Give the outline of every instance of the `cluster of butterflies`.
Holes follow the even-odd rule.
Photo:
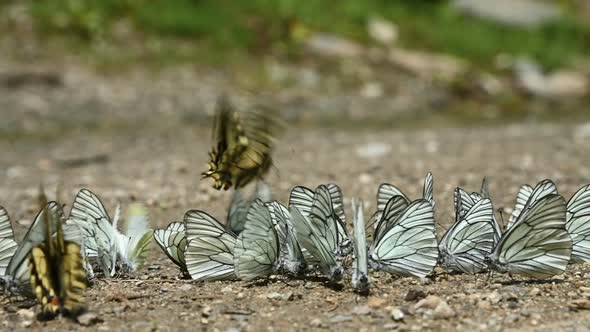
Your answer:
[[[368,292],[370,285],[369,268],[403,276],[426,277],[432,274],[437,264],[449,271],[473,274],[485,271],[495,271],[526,276],[532,278],[547,278],[564,272],[569,262],[590,262],[590,185],[582,186],[567,203],[550,180],[541,181],[534,187],[523,185],[519,190],[515,207],[504,230],[497,221],[485,178],[480,193],[470,193],[460,188],[455,189],[455,221],[439,241],[437,237],[433,191],[433,176],[429,173],[425,178],[423,198],[412,200],[392,184],[382,184],[377,191],[377,209],[368,221],[364,220],[363,202],[352,198],[352,212],[353,235],[349,236],[341,189],[335,184],[320,185],[314,190],[299,185],[291,190],[288,206],[268,199],[268,191],[259,189],[251,200],[244,200],[238,189],[234,193],[227,222],[225,226],[204,211],[192,210],[186,213],[183,222],[173,222],[165,229],[154,230],[154,238],[169,258],[188,276],[196,280],[223,280],[234,279],[251,280],[279,273],[291,276],[302,276],[308,273],[320,273],[334,283],[344,278],[346,264],[352,264],[352,286],[360,292]]]
[[[75,197],[69,216],[65,217],[63,206],[55,202],[42,202],[42,208],[19,244],[15,241],[10,219],[5,209],[0,206],[0,280],[7,292],[36,296],[42,305],[40,318],[49,319],[58,315],[76,316],[85,310],[84,291],[97,272],[108,278],[136,271],[144,263],[152,237],[146,210],[140,205],[131,205],[125,221],[126,225],[125,231],[119,231],[120,210],[119,206],[112,220],[99,198],[89,190],[83,189]]]

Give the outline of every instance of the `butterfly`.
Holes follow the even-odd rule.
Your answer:
[[[293,219],[287,207],[276,201],[265,203],[269,211],[272,222],[275,227],[277,234],[279,238],[280,248],[279,269],[292,275],[299,276],[305,272],[307,265],[303,251],[297,240],[295,228],[293,223]]]
[[[467,212],[479,201],[486,198],[491,200],[491,198],[488,187],[488,183],[487,178],[484,177],[482,181],[481,191],[478,193],[476,192],[468,193],[463,189],[458,187],[454,193],[454,199],[456,214],[457,217],[464,217]],[[494,213],[492,213],[493,223],[495,235],[495,240],[496,244],[502,233],[502,228],[498,222]]]
[[[86,256],[91,259],[97,260],[100,267],[105,276],[112,277],[118,272],[134,272],[142,266],[145,261],[152,235],[152,231],[149,227],[149,221],[146,210],[139,205],[131,205],[126,220],[126,228],[122,234],[118,229],[118,225],[120,217],[120,210],[118,206],[112,220],[99,197],[88,189],[82,189],[76,196],[70,212],[68,223],[76,224],[81,227],[84,237],[84,244]],[[119,266],[116,260],[120,260]]]
[[[333,200],[334,190],[330,190],[329,186],[320,185],[309,199],[312,191],[304,187],[296,187],[292,190],[289,203],[289,211],[293,219],[293,224],[299,243],[308,253],[319,266],[323,274],[332,281],[340,281],[343,275],[341,261],[350,251],[350,241],[345,227],[337,213]]]
[[[9,216],[7,212],[4,208],[0,206],[0,276],[5,276],[8,265],[17,248],[17,244],[14,238],[13,230],[11,224]]]
[[[508,229],[512,227],[526,206],[527,202],[531,201],[533,203],[538,200],[539,200],[545,196],[552,194],[559,194],[556,185],[550,180],[546,179],[538,183],[534,188],[527,184],[522,185],[517,195],[515,207],[510,215],[508,224],[506,228]],[[530,203],[529,207],[533,205]]]
[[[370,280],[368,272],[368,250],[366,242],[365,227],[363,212],[363,203],[359,200],[353,200],[352,204],[354,235],[354,268],[352,276],[352,287],[358,292],[362,294],[366,294],[369,292],[370,284]]]
[[[197,280],[222,280],[235,279],[236,276],[234,266],[234,249],[236,242],[236,235],[225,230],[223,225],[214,218],[205,212],[198,210],[191,210],[186,213],[183,220],[186,231],[187,244],[185,254],[186,268],[192,279]]]
[[[392,184],[384,183],[379,186],[377,193],[377,211],[373,215],[367,225],[367,228],[372,228],[376,227],[377,223],[381,218],[384,209],[386,205],[393,196],[402,196],[408,205],[411,201],[402,191]],[[429,202],[435,210],[436,205],[433,192],[434,186],[434,181],[432,173],[429,172],[425,177],[423,189],[423,198]]]
[[[471,274],[479,272],[486,268],[485,257],[492,252],[501,234],[497,233],[499,228],[493,216],[493,209],[491,200],[487,198],[471,196],[460,188],[455,189],[455,209],[456,217],[455,222],[445,233],[439,244],[440,257],[441,265],[451,271],[458,271]],[[471,203],[473,199],[478,199],[464,212],[462,205],[464,195],[470,196],[465,199]]]
[[[570,199],[567,204],[566,223],[566,228],[572,239],[573,243],[572,262],[577,263],[586,262],[590,262],[590,185],[585,185],[578,190]]]
[[[437,263],[439,254],[438,250],[434,216],[434,206],[427,200],[422,198],[408,204],[406,197],[399,195],[395,195],[389,199],[382,212],[376,227],[373,240],[369,250],[369,264],[375,269],[403,276],[425,277],[432,272]]]
[[[178,266],[183,274],[188,275],[185,259],[185,254],[187,243],[185,228],[185,224],[180,222],[172,222],[164,229],[158,229],[154,230],[153,237],[156,242],[172,262]]]
[[[38,214],[38,219],[43,225],[43,242],[35,245],[30,251],[29,258],[30,282],[35,295],[42,305],[40,319],[50,319],[58,315],[71,316],[76,316],[85,310],[84,291],[87,286],[87,277],[83,262],[81,246],[77,243],[65,240],[61,222],[65,221],[60,205],[51,202]]]
[[[253,202],[248,211],[244,230],[238,235],[234,249],[234,261],[235,273],[238,278],[247,281],[270,275],[278,269],[279,257],[279,239],[268,208],[261,200],[258,199]]]
[[[264,202],[269,202],[272,198],[272,194],[269,186],[265,183],[261,181],[257,181],[256,188],[254,195],[249,199],[245,199],[241,189],[235,189],[232,195],[232,199],[229,207],[227,227],[230,230],[235,234],[239,234],[244,228],[247,214],[251,205],[255,199],[260,199]]]
[[[503,273],[518,274],[533,278],[547,278],[564,272],[571,257],[572,249],[572,241],[566,229],[566,202],[559,194],[548,194],[537,199],[531,194],[512,226],[503,234],[499,242],[492,253],[486,257],[486,262],[493,270]]]
[[[226,190],[232,187],[239,188],[243,187],[255,179],[262,179],[272,166],[271,156],[276,134],[282,129],[275,111],[263,106],[256,106],[242,113],[237,112],[226,97],[222,96],[218,101],[213,129],[213,133],[216,144],[209,154],[208,170],[202,173],[203,178],[213,178],[213,188]]]

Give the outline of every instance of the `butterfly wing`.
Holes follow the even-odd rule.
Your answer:
[[[504,235],[491,255],[491,266],[501,272],[507,272],[535,278],[547,278],[557,274],[563,273],[571,257],[572,247],[572,241],[565,227],[566,219],[566,206],[565,201],[560,195],[549,194],[536,201],[529,200],[514,224]]]
[[[95,230],[96,221],[103,219],[107,220],[110,224],[111,220],[100,198],[88,189],[83,189],[78,192],[75,198],[69,215],[68,222],[72,222],[77,224],[82,228],[84,235],[85,254],[89,257],[96,257],[98,252],[96,235],[100,233]]]
[[[486,268],[485,258],[493,251],[497,240],[494,227],[493,214],[493,208],[490,199],[481,199],[446,232],[439,246],[441,255],[442,265],[449,270],[458,271],[471,274],[479,272]]]
[[[299,186],[295,186],[291,191],[289,199],[289,206],[290,208],[294,207],[298,209],[301,214],[305,217],[307,217],[310,215],[313,204],[315,192],[307,187]]]
[[[343,258],[351,252],[351,243],[345,226],[337,214],[335,208],[330,191],[329,187],[325,185],[319,185],[315,192],[313,204],[310,214],[311,221],[316,224],[323,223],[328,227],[329,231],[326,235],[330,247],[335,248],[334,251],[339,258]]]
[[[382,183],[379,187],[377,193],[377,210],[371,217],[367,226],[368,229],[372,229],[377,227],[378,222],[382,219],[382,213],[390,199],[395,196],[402,196],[409,204],[409,200],[402,191],[393,185],[386,183]]]
[[[184,220],[186,230],[187,242],[187,248],[185,254],[185,260],[188,272],[193,280],[223,280],[235,278],[234,267],[234,248],[236,240],[234,235],[225,231],[223,226],[216,220],[205,212],[197,210],[191,210],[185,215]]]
[[[395,222],[399,220],[398,218],[408,206],[409,204],[404,196],[397,195],[392,197],[387,203],[381,213],[381,218],[377,224],[373,236],[374,242],[381,238],[385,231],[389,230],[390,228],[394,226]]]
[[[152,237],[152,231],[149,227],[149,219],[147,211],[141,204],[134,204],[129,207],[129,211],[126,220],[126,227],[124,239],[124,242],[128,243],[126,248],[123,246],[120,247],[119,252],[123,261],[130,272],[134,272],[143,265],[149,251],[149,247]]]
[[[228,224],[229,228],[233,233],[238,234],[242,232],[244,228],[250,202],[246,200],[239,189],[234,190],[230,204],[228,215]]]
[[[153,234],[154,240],[160,247],[172,262],[178,266],[183,272],[187,272],[186,269],[185,258],[186,242],[185,224],[178,222],[171,222],[166,229],[156,229]]]
[[[575,262],[590,262],[590,185],[585,185],[577,191],[567,203],[566,224],[566,228],[571,237],[573,242],[572,261]]]
[[[288,209],[283,205],[276,201],[266,203],[270,213],[271,220],[272,220],[278,235],[280,244],[281,268],[294,275],[299,275],[305,271],[306,265],[305,257],[297,240],[292,219]]]
[[[515,207],[512,213],[508,223],[507,228],[508,229],[514,225],[519,216],[526,207],[531,207],[535,202],[548,195],[553,194],[558,194],[556,186],[551,180],[543,180],[537,184],[534,188],[525,184],[520,189],[517,196],[516,203]]]
[[[436,208],[436,204],[434,198],[434,181],[432,173],[428,172],[426,176],[424,181],[423,194],[423,198],[427,200],[433,207],[434,209]]]
[[[366,240],[365,228],[363,212],[363,206],[362,202],[353,200],[353,216],[354,238],[354,269],[352,277],[352,287],[361,293],[365,293],[369,292],[370,282],[368,271],[368,250]]]
[[[382,236],[372,243],[369,255],[369,262],[374,268],[400,275],[422,277],[429,275],[433,270],[438,260],[438,250],[435,230],[434,211],[431,203],[424,199],[420,199],[411,203],[398,218],[390,229],[386,230]]]
[[[4,208],[0,206],[0,276],[4,276],[9,263],[17,248],[17,244],[14,238],[13,232],[11,224],[10,219],[7,212]]]
[[[274,225],[271,219],[269,210],[262,201],[257,199],[253,203],[249,209],[244,230],[237,238],[234,250],[234,260],[235,272],[239,279],[249,281],[261,277],[270,275],[275,269],[277,261],[279,257],[279,239]]]
[[[347,224],[346,223],[346,218],[344,210],[343,194],[341,188],[337,185],[333,183],[330,183],[325,186],[328,188],[333,206],[333,209],[343,225]]]

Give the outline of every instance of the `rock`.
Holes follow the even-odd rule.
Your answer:
[[[438,304],[434,310],[433,315],[434,319],[445,319],[450,318],[455,316],[455,312],[449,305],[446,301],[442,300],[438,303]]]
[[[539,296],[537,295],[541,294],[541,290],[540,289],[535,287],[536,288],[531,289],[529,293],[529,296]]]
[[[28,328],[32,326],[32,321],[30,320],[25,320],[20,323],[21,327],[26,328]]]
[[[365,144],[356,148],[356,152],[359,157],[368,159],[372,159],[379,158],[384,156],[391,151],[391,147],[389,144],[381,142],[371,142],[366,144]]]
[[[371,314],[372,310],[371,309],[368,305],[359,305],[361,306],[357,306],[352,309],[352,313],[355,315],[361,315],[359,316],[367,315]]]
[[[378,309],[383,307],[387,304],[387,300],[382,298],[374,297],[370,297],[367,302],[367,304],[370,308],[374,309]]]
[[[467,67],[466,63],[456,58],[449,55],[424,53],[416,51],[411,51],[399,49],[393,49],[389,55],[389,61],[396,66],[421,78],[429,80],[440,79],[447,81],[453,81],[463,74],[467,71]]]
[[[313,319],[309,322],[309,325],[312,327],[321,327],[322,325],[322,320],[318,318],[315,318]]]
[[[452,3],[454,7],[465,14],[506,25],[524,27],[532,27],[541,25],[555,20],[560,17],[560,9],[555,5],[549,2],[544,2],[532,0],[495,0],[493,5],[487,0],[454,0]]]
[[[391,318],[395,321],[400,321],[404,320],[405,316],[404,312],[399,308],[397,307],[395,307],[391,310],[390,315],[391,313]]]
[[[272,293],[266,294],[266,298],[269,299],[287,301],[292,300],[294,295],[293,292],[282,293],[274,292]]]
[[[19,317],[23,319],[30,320],[34,319],[35,315],[35,314],[32,310],[28,309],[20,309],[16,312]]]
[[[502,299],[502,296],[497,290],[486,295],[486,297],[491,304],[495,304],[499,303]]]
[[[576,300],[572,300],[569,305],[569,308],[572,310],[589,310],[590,308],[590,300],[586,299],[578,299]]]
[[[428,309],[434,309],[443,301],[440,297],[432,295],[430,295],[425,298],[421,300],[415,305],[415,309],[423,308]]]
[[[306,45],[311,52],[321,56],[344,57],[357,57],[363,54],[364,50],[362,46],[352,41],[333,35],[325,33],[316,33],[307,40]]]
[[[336,315],[329,320],[329,322],[334,324],[351,321],[353,320],[352,316],[344,315]]]
[[[192,286],[189,284],[185,284],[179,287],[180,292],[181,291],[184,292],[188,292],[192,290]]]
[[[365,98],[369,99],[373,99],[381,97],[383,94],[383,86],[378,82],[366,82],[362,87],[360,91],[360,95]]]
[[[369,36],[375,41],[384,45],[391,45],[397,40],[398,36],[398,29],[396,25],[387,20],[380,18],[374,17],[369,19],[367,28]]]
[[[87,312],[77,317],[77,320],[80,325],[85,326],[89,326],[102,322],[102,318],[101,320],[95,313],[89,312]]]
[[[404,299],[406,301],[417,301],[422,299],[426,297],[426,293],[423,291],[419,289],[410,289],[406,295]]]

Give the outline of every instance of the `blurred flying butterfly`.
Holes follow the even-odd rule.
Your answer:
[[[320,185],[313,194],[310,207],[310,198],[311,190],[304,187],[295,187],[291,193],[289,210],[293,219],[293,223],[299,244],[313,257],[313,262],[318,264],[323,274],[332,281],[340,281],[343,275],[341,260],[350,252],[350,242],[345,227],[338,216],[332,200],[332,193],[327,185]]]
[[[533,278],[548,278],[564,272],[571,257],[572,249],[572,241],[566,229],[566,202],[561,196],[554,194],[549,194],[537,199],[532,195],[524,205],[513,225],[505,232],[494,250],[486,259],[491,269],[504,273],[518,274]]]
[[[223,96],[218,100],[213,131],[215,146],[209,154],[210,160],[208,164],[208,170],[202,173],[203,178],[211,177],[214,181],[213,188],[218,189],[241,188],[256,179],[262,179],[272,166],[272,160],[271,156],[276,136],[281,129],[276,112],[264,106],[256,106],[240,114],[233,108],[227,97]]]
[[[183,220],[185,225],[187,244],[185,254],[185,261],[187,270],[192,279],[206,281],[236,279],[234,265],[234,249],[236,241],[236,235],[225,230],[223,225],[214,218],[205,212],[198,210],[191,210],[186,213]]]
[[[271,217],[269,209],[261,200],[258,199],[253,202],[248,210],[244,230],[238,235],[234,249],[234,261],[235,273],[237,277],[243,280],[248,281],[267,276],[278,270],[280,247],[279,238]]]
[[[87,286],[87,277],[83,262],[81,246],[77,243],[65,240],[62,225],[64,218],[61,206],[52,201],[38,214],[38,219],[44,226],[38,228],[44,230],[42,242],[32,247],[29,256],[30,284],[37,298],[41,303],[41,312],[39,318],[44,319],[50,319],[58,315],[75,317],[85,310],[84,291]]]
[[[572,263],[590,262],[590,185],[585,185],[576,192],[570,199],[567,204],[566,223],[566,228],[570,235],[573,242]]]
[[[511,215],[510,215],[508,224],[506,228],[507,229],[511,228],[527,205],[526,206],[527,202],[531,201],[528,207],[530,208],[535,202],[548,195],[553,194],[557,195],[558,191],[556,185],[550,180],[546,179],[538,183],[534,188],[527,184],[522,185],[517,195],[516,203]]]
[[[365,232],[365,225],[363,213],[363,205],[362,201],[353,199],[352,204],[354,235],[354,268],[352,276],[352,287],[358,292],[362,294],[366,294],[369,292],[370,284],[370,280],[368,272],[368,251]]]
[[[439,245],[441,265],[447,270],[473,274],[484,270],[487,266],[485,259],[493,250],[500,236],[497,232],[496,224],[493,214],[493,207],[490,199],[481,197],[464,213],[462,208],[463,196],[468,194],[458,187],[455,192],[455,209],[456,217],[455,222],[445,233]],[[470,195],[469,199],[474,198]]]
[[[438,250],[433,206],[427,199],[419,199],[409,204],[404,196],[394,195],[387,203],[381,214],[381,218],[378,222],[369,251],[369,264],[375,269],[403,276],[425,277],[432,272],[437,263],[439,254]]]
[[[185,254],[187,242],[184,222],[172,222],[164,229],[155,229],[153,235],[154,239],[170,260],[180,268],[182,273],[188,276],[188,273],[185,260]]]
[[[394,185],[386,183],[382,183],[378,188],[377,197],[377,210],[370,219],[369,223],[367,224],[367,228],[371,229],[377,226],[377,222],[380,220],[386,205],[393,196],[401,196],[405,200],[406,204],[410,204],[411,200],[399,189]],[[425,177],[423,189],[423,199],[427,200],[433,207],[434,210],[436,206],[433,193],[434,185],[434,181],[432,173],[429,172]]]

